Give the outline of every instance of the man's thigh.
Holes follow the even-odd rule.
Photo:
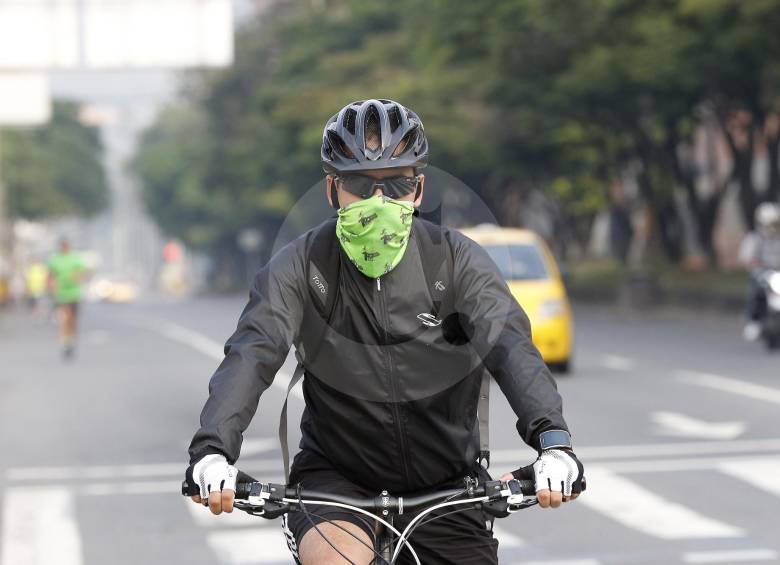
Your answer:
[[[302,565],[321,565],[333,563],[341,564],[347,562],[344,557],[356,564],[363,564],[367,565],[373,562],[374,556],[374,541],[360,525],[347,520],[339,520],[327,523],[321,523],[309,529],[303,536],[298,548],[299,560]]]
[[[289,512],[285,517],[282,524],[289,548],[298,562],[308,565],[334,563],[348,563],[340,556],[339,550],[350,558],[354,563],[367,564],[371,562],[374,555],[375,523],[370,517],[341,508],[323,505],[306,505],[305,511],[297,510]],[[347,480],[334,470],[321,458],[313,454],[301,453],[295,459],[291,472],[290,484],[299,484],[305,489],[362,498],[373,496],[373,494]]]
[[[447,515],[428,522],[425,518],[423,525],[416,529],[410,541],[422,564],[485,565],[498,564],[497,553],[498,543],[492,535],[492,522],[482,510],[468,509]],[[366,539],[372,548],[375,541],[375,522],[369,517],[336,507],[307,505],[306,512],[294,511],[285,516],[283,526],[290,550],[297,559],[306,558],[304,565],[326,563],[326,561],[310,561],[304,553],[304,543],[307,550],[331,552],[339,557],[333,563],[346,563],[323,538],[323,533],[332,541],[331,536],[339,536],[343,544],[349,544],[356,555],[367,555],[367,561],[352,560],[356,563],[369,563],[374,553],[367,548]],[[295,458],[290,478],[290,484],[300,484],[306,489],[357,497],[371,497],[377,494],[348,481],[319,456],[303,451]],[[404,515],[396,518],[395,525],[401,531],[415,515]],[[397,564],[413,564],[414,560],[408,550],[403,550]],[[333,521],[348,529],[349,534],[328,522]],[[489,480],[489,475],[484,471],[481,480]],[[451,509],[438,511],[442,514]],[[331,535],[325,534],[325,527]]]

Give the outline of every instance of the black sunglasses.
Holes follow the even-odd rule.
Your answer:
[[[404,176],[390,177],[379,179],[364,175],[358,174],[345,174],[343,175],[335,175],[334,179],[341,182],[341,187],[349,193],[364,199],[372,196],[378,187],[381,189],[384,196],[393,199],[397,199],[412,193],[417,187],[420,179],[419,175],[408,177]]]

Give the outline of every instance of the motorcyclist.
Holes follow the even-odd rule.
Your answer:
[[[761,281],[761,276],[768,270],[775,270],[780,271],[780,204],[765,202],[758,206],[755,213],[755,219],[756,229],[747,234],[742,242],[739,252],[739,262],[750,271],[750,284],[746,312],[746,322],[743,332],[744,338],[749,341],[754,341],[761,336],[761,323],[766,314],[767,304],[766,292]]]
[[[456,348],[442,338],[446,324],[432,313],[432,290],[422,274],[435,257],[426,255],[422,239],[432,225],[414,214],[422,201],[428,146],[421,120],[414,112],[391,100],[368,100],[350,103],[325,124],[321,157],[326,176],[326,198],[338,212],[338,221],[329,220],[287,245],[257,274],[248,303],[225,349],[226,357],[210,381],[210,396],[201,415],[201,427],[192,440],[187,478],[201,490],[193,501],[207,504],[214,514],[232,511],[237,470],[232,466],[239,454],[242,434],[253,416],[259,400],[293,345],[304,356],[306,409],[301,421],[302,447],[293,464],[289,482],[317,490],[355,496],[374,496],[384,488],[402,495],[461,482],[465,475],[486,476],[477,463],[479,444],[475,423],[481,376],[488,369],[518,416],[517,429],[524,441],[540,453],[534,467],[540,506],[556,508],[577,496],[581,488],[582,466],[574,456],[554,381],[531,340],[530,323],[485,251],[458,232],[444,228],[439,231],[452,253],[452,274],[432,285],[451,293],[456,316],[468,330],[468,341]],[[289,513],[283,525],[291,553],[305,565],[352,562],[371,563],[373,526],[352,512],[330,512],[331,524],[315,516]],[[482,510],[471,509],[434,520],[415,531],[415,547],[424,563],[497,564],[497,543]],[[336,231],[335,252],[327,258],[338,263],[338,278],[325,285],[318,271],[309,281],[311,240],[327,227]],[[307,296],[338,292],[325,334],[313,335],[304,320]]]

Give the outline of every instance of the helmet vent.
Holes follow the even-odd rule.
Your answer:
[[[395,130],[399,127],[401,122],[401,118],[399,110],[397,106],[393,105],[388,111],[388,115],[390,126],[391,132],[395,132]]]
[[[380,121],[377,109],[372,105],[367,112],[365,122],[365,145],[366,149],[373,152],[381,148],[381,134]]]
[[[343,140],[338,134],[334,132],[329,130],[327,133],[328,140],[335,151],[340,154],[346,157],[351,159],[355,159],[354,153],[347,147]]]
[[[392,157],[397,157],[403,154],[406,150],[412,148],[416,142],[417,138],[417,129],[416,127],[407,132],[398,144],[393,153]]]
[[[350,134],[355,135],[355,125],[357,114],[356,110],[352,108],[348,108],[344,114],[342,125],[348,130]]]

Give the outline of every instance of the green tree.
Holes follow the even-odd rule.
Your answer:
[[[695,33],[700,44],[695,62],[705,76],[703,100],[715,114],[727,139],[733,164],[731,179],[738,184],[743,219],[748,229],[753,227],[755,208],[762,199],[777,201],[780,196],[780,45],[780,3],[775,0],[759,0],[752,2],[733,0],[706,1],[700,0],[681,0],[679,10],[691,33]],[[769,165],[769,186],[765,194],[760,194],[755,185],[753,173],[759,144],[765,147]]]
[[[102,164],[102,147],[97,130],[81,123],[78,118],[78,106],[68,103],[56,103],[50,123],[37,128],[4,131],[0,140],[0,173],[7,192],[7,201],[11,217],[21,217],[33,219],[71,215],[90,216],[102,210],[108,204],[108,193],[105,174]]]
[[[751,116],[751,140],[761,137],[773,160],[768,198],[776,193],[780,119],[775,121],[777,105],[777,0],[584,0],[575,3],[561,0],[446,0],[382,2],[375,0],[326,0],[314,3],[279,2],[259,20],[239,32],[236,65],[217,73],[197,74],[186,96],[199,116],[197,130],[181,137],[182,147],[165,149],[169,158],[147,157],[156,167],[141,167],[148,188],[164,195],[186,190],[198,195],[198,215],[174,198],[171,214],[181,205],[181,215],[159,219],[179,234],[207,229],[209,236],[186,236],[192,242],[219,241],[228,250],[244,227],[273,228],[296,199],[322,176],[318,163],[322,124],[349,100],[388,96],[413,108],[424,118],[432,149],[432,163],[456,175],[480,193],[505,222],[516,222],[526,194],[533,190],[556,197],[583,235],[595,214],[610,203],[610,188],[627,175],[635,176],[662,249],[672,261],[681,256],[680,197],[692,215],[700,247],[714,260],[712,237],[723,188],[705,196],[697,188],[698,174],[690,155],[696,126],[716,112],[725,128],[746,113]],[[735,160],[734,178],[743,186],[743,208],[751,213],[756,190],[745,176],[749,160]],[[165,114],[147,139],[147,149],[179,143],[167,130]],[[190,164],[184,172],[178,158]]]

